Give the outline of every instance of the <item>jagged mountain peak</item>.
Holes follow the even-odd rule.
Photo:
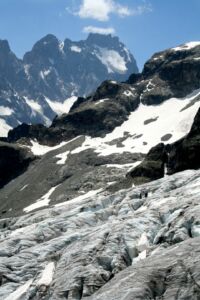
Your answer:
[[[31,63],[35,63],[36,60],[37,62],[38,57],[45,61],[45,57],[47,59],[50,57],[54,57],[59,51],[59,47],[60,43],[56,36],[52,35],[53,34],[48,34],[37,42],[36,42],[31,51],[28,52],[24,55],[23,60],[25,64]]]
[[[42,46],[42,45],[46,46],[50,44],[50,45],[53,44],[58,44],[59,40],[58,39],[55,35],[52,34],[48,34],[42,38],[37,42],[36,43],[34,46],[35,48],[36,44],[38,46]]]
[[[0,52],[4,52],[5,53],[6,52],[7,53],[11,51],[10,48],[9,44],[7,40],[1,40],[0,38]]]
[[[37,42],[30,51],[24,55],[23,60],[19,60],[9,49],[6,41],[2,41],[2,51],[0,51],[0,76],[2,76],[0,93],[1,103],[3,107],[6,107],[7,114],[3,108],[4,114],[0,115],[0,119],[5,125],[3,128],[10,128],[24,122],[30,124],[43,123],[49,125],[54,116],[58,114],[67,113],[74,102],[76,97],[81,96],[86,96],[94,92],[97,87],[106,79],[121,81],[125,81],[133,73],[137,73],[138,69],[134,58],[124,45],[118,41],[118,39],[110,36],[94,35],[96,41],[94,45],[87,40],[78,42],[74,42],[68,39],[61,41],[54,35],[48,34]],[[6,135],[7,129],[4,129],[0,135]],[[92,36],[88,38],[91,40]]]
[[[109,47],[111,45],[115,45],[113,46],[119,45],[120,42],[119,37],[111,35],[112,34],[104,34],[94,33],[90,33],[87,38],[86,40],[87,44],[94,44],[105,47]]]

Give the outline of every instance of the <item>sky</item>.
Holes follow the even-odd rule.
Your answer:
[[[0,39],[6,39],[8,40],[12,50],[18,57],[22,58],[25,52],[30,51],[34,43],[49,33],[56,35],[61,40],[68,38],[77,41],[87,38],[89,32],[111,33],[118,36],[123,43],[129,48],[135,57],[140,70],[142,70],[144,63],[156,52],[190,41],[195,41],[200,40],[200,0],[0,0]]]

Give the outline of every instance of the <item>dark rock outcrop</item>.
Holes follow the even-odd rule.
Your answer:
[[[127,178],[131,177],[132,179],[135,184],[141,184],[155,180],[162,178],[164,175],[165,168],[165,164],[167,161],[167,156],[165,148],[165,144],[161,143],[151,149],[147,155],[144,160],[140,165],[136,167],[127,174]]]
[[[0,142],[0,188],[1,188],[10,181],[18,176],[23,173],[27,169],[29,165],[35,158],[32,154],[31,151],[28,150],[24,147],[20,147],[16,145]]]
[[[149,60],[147,62],[144,67],[142,74],[142,78],[144,81],[138,82],[138,86],[139,85],[148,87],[142,91],[141,97],[141,101],[145,104],[149,105],[154,104],[158,104],[162,102],[171,97],[177,97],[179,98],[184,97],[188,94],[199,88],[200,84],[200,62],[198,59],[200,52],[200,46],[198,45],[190,49],[186,46],[179,49],[174,48],[170,49],[157,53]],[[134,79],[138,77],[133,76]]]
[[[171,145],[168,145],[169,156],[168,169],[168,173],[171,174],[185,170],[190,169],[196,169],[200,168],[200,154],[199,156],[200,150],[200,109],[199,109],[196,115],[191,129],[188,135],[184,138]]]

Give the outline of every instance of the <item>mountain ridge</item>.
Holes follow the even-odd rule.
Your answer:
[[[90,35],[88,41],[73,42],[68,39],[61,43],[54,35],[49,34],[36,43],[31,50],[24,55],[23,59],[18,59],[11,50],[6,40],[0,42],[0,73],[2,78],[0,89],[0,98],[1,102],[0,113],[0,120],[6,129],[1,133],[5,136],[9,129],[16,126],[20,123],[25,122],[31,124],[41,123],[49,125],[54,116],[61,112],[68,112],[69,108],[68,101],[72,105],[78,96],[84,96],[89,94],[104,80],[108,78],[115,80],[126,80],[131,73],[138,72],[137,66],[134,58],[124,45],[118,39],[110,35],[106,36]],[[4,107],[9,108],[5,114]],[[97,39],[98,46],[94,43]]]

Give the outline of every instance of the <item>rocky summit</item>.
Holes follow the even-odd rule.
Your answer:
[[[167,300],[200,299],[200,207],[199,203],[200,181],[199,140],[200,120],[200,42],[192,42],[154,54],[145,65],[142,73],[132,74],[126,81],[106,80],[89,96],[78,98],[68,113],[55,117],[50,127],[40,124],[32,125],[23,123],[10,130],[7,137],[1,138],[0,147],[0,164],[4,169],[0,173],[0,299],[5,300],[132,300],[163,299]],[[90,36],[88,43],[93,43],[94,36]]]
[[[36,43],[30,52],[25,53],[23,59],[18,59],[11,50],[7,41],[0,39],[0,122],[1,126],[0,131],[0,136],[6,136],[9,129],[15,127],[21,123],[35,124],[40,123],[49,125],[54,117],[68,111],[78,97],[76,96],[85,96],[92,93],[100,84],[105,79],[124,81],[133,73],[137,73],[138,69],[134,57],[119,39],[110,35],[90,34],[86,40],[78,42],[74,42],[68,39],[62,42],[58,40],[55,36],[49,34]]]

